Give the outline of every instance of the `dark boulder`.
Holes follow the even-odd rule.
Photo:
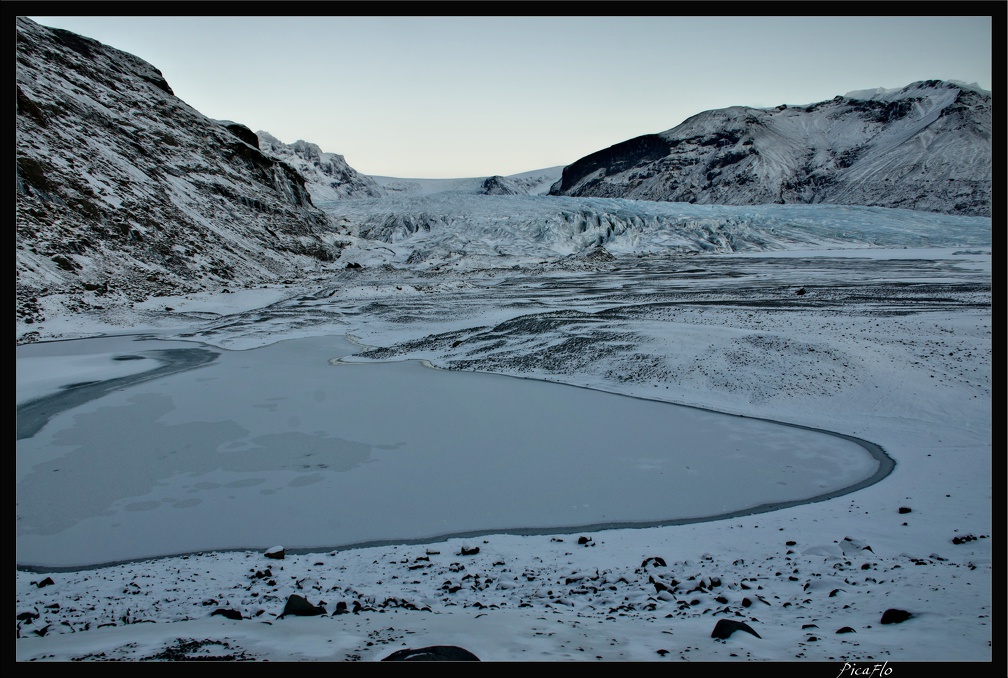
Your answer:
[[[881,618],[881,624],[887,624],[900,623],[912,617],[912,614],[904,610],[894,608],[890,608],[884,612]]]
[[[762,637],[747,624],[736,620],[724,619],[719,619],[716,624],[711,634],[711,638],[723,639],[727,639],[736,631],[745,631],[753,635],[758,638]]]
[[[462,648],[455,646],[435,645],[422,648],[397,650],[380,661],[480,661],[476,655]]]
[[[211,614],[211,616],[215,616],[219,615],[224,616],[228,619],[235,620],[242,620],[243,618],[242,614],[238,611],[232,609],[222,608],[216,608]]]
[[[311,604],[303,597],[297,594],[291,594],[286,603],[284,609],[279,618],[282,618],[287,615],[304,616],[309,616],[326,614],[326,610],[322,605],[316,606]]]

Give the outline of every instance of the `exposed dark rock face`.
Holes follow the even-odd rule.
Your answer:
[[[499,175],[486,178],[481,185],[480,193],[488,195],[516,195],[527,194],[527,191],[514,182],[507,178]]]
[[[225,126],[230,132],[247,144],[255,148],[259,148],[259,141],[258,136],[247,127],[238,123],[226,123]]]
[[[593,195],[603,197],[620,197],[611,192],[618,190],[614,187],[604,186],[600,178],[629,170],[636,166],[656,161],[666,157],[671,149],[670,143],[658,135],[644,135],[612,146],[584,157],[565,167],[559,185],[550,190],[552,194],[575,195]]]
[[[893,207],[964,215],[991,216],[992,199],[992,94],[966,86],[934,80],[911,84],[899,91],[857,93],[804,107],[751,108],[740,106],[700,113],[667,132],[638,137],[586,156],[565,168],[561,180],[551,187],[551,195],[612,197],[706,204],[822,203]]]
[[[48,29],[20,16],[16,24],[16,217],[18,318],[31,313],[29,299],[50,293],[116,295],[135,302],[157,293],[177,293],[279,280],[300,275],[340,256],[328,217],[313,206],[303,178],[293,168],[259,150],[257,137],[244,125],[211,121],[174,96],[159,70],[138,58],[68,31]]]

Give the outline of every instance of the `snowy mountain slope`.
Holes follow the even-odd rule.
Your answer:
[[[359,173],[350,166],[342,155],[323,152],[317,144],[299,140],[291,144],[285,144],[267,132],[260,130],[257,134],[259,148],[267,155],[282,161],[296,170],[305,180],[305,185],[314,202],[360,197],[379,197],[383,195],[383,191],[372,178]]]
[[[662,133],[637,137],[587,156],[564,168],[562,179],[551,188],[552,195],[614,197],[706,204],[826,203],[894,207],[946,213],[987,216],[991,215],[992,113],[991,93],[964,84],[934,80],[914,83],[898,90],[865,90],[807,106],[762,109],[740,106],[703,112]]]
[[[29,323],[37,319],[39,295],[64,293],[76,296],[73,305],[103,305],[113,300],[135,301],[168,291],[199,290],[289,278],[339,256],[325,214],[314,207],[300,175],[288,165],[265,155],[247,142],[255,135],[239,124],[213,122],[178,99],[157,69],[136,57],[69,32],[43,27],[25,18],[17,18],[16,200],[17,204],[17,316]]]

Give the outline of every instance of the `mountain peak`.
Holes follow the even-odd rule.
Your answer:
[[[296,170],[305,180],[306,189],[316,204],[328,201],[364,197],[380,197],[385,193],[378,184],[368,176],[360,174],[348,164],[342,155],[323,152],[319,145],[300,139],[291,144],[286,144],[267,132],[261,130],[258,134],[260,149],[265,153],[287,164]]]
[[[951,82],[928,79],[896,89],[859,90],[808,106],[779,106],[770,110],[736,106],[702,112],[665,132],[638,137],[584,157],[564,169],[561,180],[550,189],[552,195],[612,197],[705,204],[825,203],[891,207],[988,217],[991,213],[992,114],[990,93]]]

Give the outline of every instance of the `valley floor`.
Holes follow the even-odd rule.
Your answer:
[[[815,427],[862,438],[881,446],[897,465],[886,479],[852,494],[772,512],[691,525],[532,536],[497,534],[432,543],[289,554],[276,561],[259,552],[217,552],[76,571],[16,572],[17,661],[125,660],[224,657],[262,661],[376,661],[401,648],[458,644],[486,661],[764,661],[833,663],[836,676],[848,662],[1004,662],[1003,638],[993,633],[992,350],[991,256],[989,252],[860,250],[788,255],[725,255],[570,262],[513,269],[405,271],[379,266],[344,271],[295,289],[265,288],[230,295],[157,298],[139,306],[49,322],[41,340],[141,330],[241,351],[288,338],[329,334],[347,335],[362,348],[352,361],[423,359],[443,369],[498,372]],[[326,615],[278,618],[291,593],[325,606]],[[740,630],[724,640],[710,637],[718,618],[745,622],[758,636]],[[900,623],[881,623],[888,609],[906,610],[911,617]],[[217,609],[234,610],[241,620],[211,615]]]

